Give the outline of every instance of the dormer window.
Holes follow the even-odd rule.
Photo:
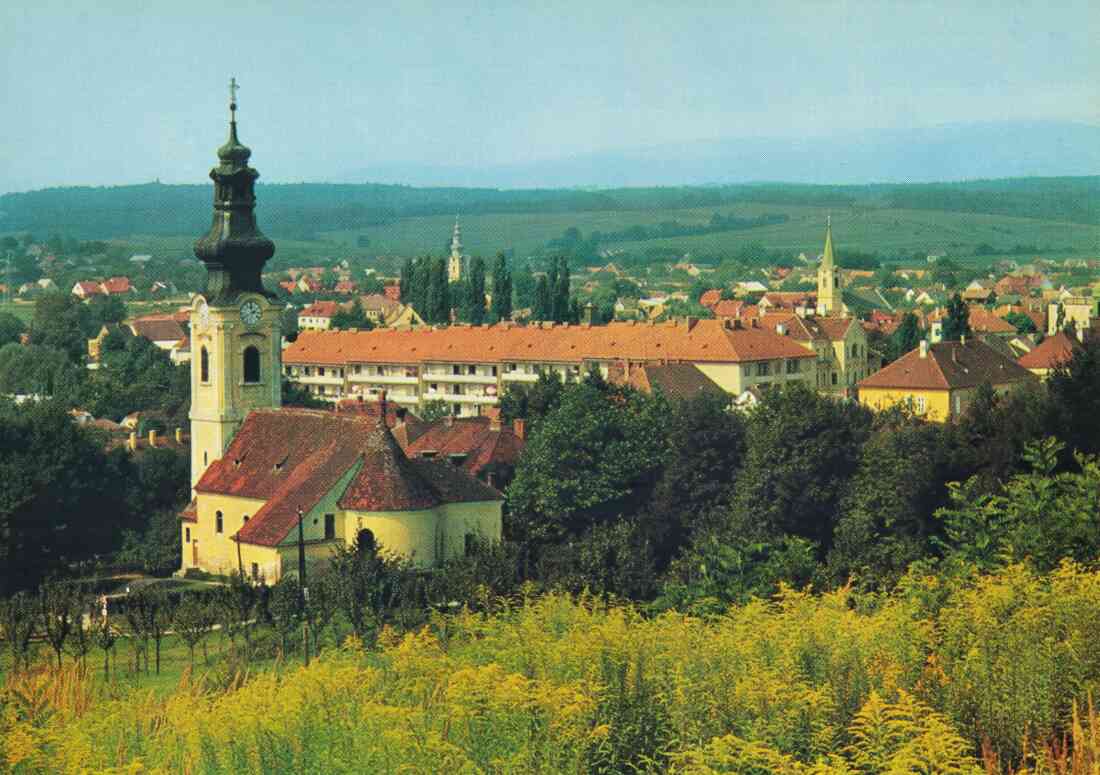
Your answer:
[[[420,453],[421,457],[425,459],[432,459],[436,457],[438,453],[436,450],[425,450]]]
[[[455,467],[460,467],[465,461],[468,455],[464,453],[452,453],[447,456],[449,460]]]

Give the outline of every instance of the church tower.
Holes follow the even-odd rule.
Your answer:
[[[194,297],[191,307],[191,482],[193,487],[210,463],[222,456],[245,417],[252,409],[281,406],[281,304],[263,287],[261,275],[264,264],[273,254],[276,246],[257,227],[254,211],[255,205],[254,185],[259,173],[247,164],[252,151],[238,141],[236,117],[236,79],[230,81],[230,117],[228,141],[217,151],[218,163],[209,174],[214,183],[213,223],[208,233],[195,242],[194,252],[207,268],[204,291]]]
[[[452,283],[461,281],[463,273],[463,257],[462,252],[461,233],[457,215],[456,217],[451,244],[451,251],[448,266],[448,280]]]
[[[827,219],[824,252],[817,272],[817,311],[820,316],[835,316],[842,315],[845,309],[842,299],[843,285],[839,269],[835,265],[835,261],[831,230],[831,215]]]

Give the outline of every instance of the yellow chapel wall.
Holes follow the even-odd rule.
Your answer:
[[[420,567],[428,567],[436,563],[439,557],[440,529],[440,514],[436,508],[422,510],[376,512],[344,511],[344,533],[349,543],[354,541],[360,530],[370,529],[382,552],[404,556]]]
[[[484,502],[452,503],[441,506],[441,518],[442,536],[441,547],[444,559],[463,556],[465,552],[465,538],[467,534],[472,534],[490,542],[499,542],[502,537],[502,501],[486,501]]]
[[[207,572],[222,575],[229,575],[238,571],[237,543],[232,538],[244,524],[243,515],[253,516],[264,504],[264,500],[216,494],[199,493],[197,497],[197,520],[193,522],[183,522],[181,526],[181,540],[185,539],[187,527],[191,530],[191,543],[183,543],[183,568],[196,567]],[[277,578],[279,570],[278,552],[272,547],[265,547],[241,542],[240,558],[245,572],[249,574],[252,562],[259,564],[265,578]],[[223,516],[223,533],[216,533],[216,514],[220,510]],[[193,562],[197,553],[198,563]]]

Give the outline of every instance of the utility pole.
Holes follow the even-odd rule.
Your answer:
[[[303,631],[303,653],[304,665],[308,668],[310,659],[309,654],[309,622],[306,610],[306,604],[308,597],[308,590],[306,584],[306,570],[304,536],[304,514],[302,508],[298,507],[297,511],[298,519],[298,553],[299,575],[299,610],[302,621]]]

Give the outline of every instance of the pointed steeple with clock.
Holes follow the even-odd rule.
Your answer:
[[[252,152],[238,140],[236,116],[236,80],[230,80],[230,120],[228,141],[217,151],[218,163],[209,174],[214,183],[214,212],[210,231],[194,243],[194,253],[206,265],[207,273],[204,291],[193,299],[191,310],[191,481],[193,487],[209,465],[222,456],[249,410],[281,405],[281,304],[263,287],[261,275],[264,264],[274,254],[275,246],[258,228],[255,217],[255,182],[260,174],[247,164]]]

